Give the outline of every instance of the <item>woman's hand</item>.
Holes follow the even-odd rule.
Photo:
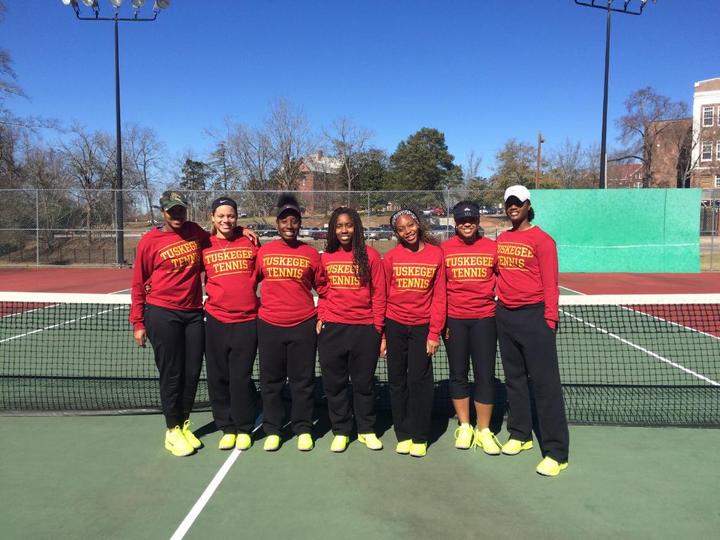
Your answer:
[[[260,245],[259,237],[257,233],[252,229],[246,227],[242,227],[242,236],[248,239],[256,246]]]
[[[439,347],[439,342],[428,339],[426,343],[426,352],[428,356],[432,356],[435,352],[436,353]]]
[[[146,330],[144,329],[136,329],[138,330],[134,330],[133,335],[135,343],[140,347],[145,347],[146,343]]]
[[[319,319],[318,319],[316,323],[316,334],[318,334],[319,335],[322,329],[323,323],[323,321]]]

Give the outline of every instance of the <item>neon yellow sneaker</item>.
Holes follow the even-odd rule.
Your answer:
[[[564,470],[568,467],[568,462],[560,463],[553,459],[547,456],[537,465],[536,472],[541,475],[552,477],[558,476],[560,472]]]
[[[183,425],[182,432],[185,438],[190,445],[195,449],[202,448],[203,444],[199,439],[195,436],[190,428],[190,421],[186,420]]]
[[[332,441],[330,448],[331,452],[339,453],[344,452],[347,448],[349,440],[349,437],[344,435],[335,435]]]
[[[473,428],[468,424],[461,424],[455,431],[454,435],[455,441],[455,448],[464,450],[469,448],[473,445],[474,432]]]
[[[239,450],[244,451],[249,449],[252,445],[252,439],[250,435],[245,433],[238,433],[236,438],[235,447]]]
[[[364,434],[358,434],[358,441],[363,444],[364,444],[371,450],[377,451],[383,449],[383,444],[375,434],[376,433],[366,433]]]
[[[410,455],[414,457],[425,457],[427,453],[427,443],[412,443],[410,451]]]
[[[484,452],[489,455],[499,455],[501,452],[501,448],[498,440],[489,428],[483,428],[485,429],[475,431],[474,439],[476,447],[482,448]]]
[[[521,451],[528,450],[533,448],[533,441],[531,440],[523,442],[516,439],[510,438],[502,447],[502,454],[511,456],[519,454]]]
[[[164,444],[166,449],[170,451],[174,456],[181,457],[188,456],[194,453],[195,450],[185,438],[179,426],[175,426],[175,427],[166,431]]]
[[[268,435],[265,440],[263,447],[265,451],[277,451],[280,447],[280,437],[277,435]]]
[[[311,435],[308,433],[303,433],[298,436],[297,447],[298,445],[298,450],[305,452],[310,451],[314,448],[314,442]]]
[[[408,440],[400,441],[397,443],[395,451],[399,454],[409,454],[412,446],[412,441],[413,440],[409,439]]]
[[[232,433],[226,433],[220,440],[218,446],[219,450],[230,450],[235,447],[236,439],[236,435]]]

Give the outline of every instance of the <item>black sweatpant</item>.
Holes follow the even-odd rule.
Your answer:
[[[472,396],[475,402],[486,404],[494,404],[494,388],[495,366],[497,346],[497,334],[495,316],[482,319],[459,319],[447,317],[446,327],[443,337],[447,354],[450,374],[449,389],[451,399],[464,399]],[[472,363],[475,383],[473,389],[468,379],[469,369],[471,359]]]
[[[549,456],[561,463],[568,462],[569,434],[560,379],[555,334],[549,327],[544,318],[544,304],[540,303],[516,309],[509,309],[498,303],[496,315],[499,345],[505,374],[508,403],[509,407],[507,425],[511,438],[523,441],[529,440],[532,435],[532,419],[529,383],[531,379],[539,427],[538,439],[544,456]]]
[[[204,333],[203,314],[202,310],[190,311],[171,310],[145,303],[144,318],[147,336],[153,348],[155,360],[159,374],[161,404],[167,427],[171,428],[182,424],[189,416],[193,406],[202,365],[204,350]]]
[[[291,397],[291,426],[295,434],[312,433],[312,425],[314,381],[317,336],[315,327],[316,316],[293,327],[283,327],[270,324],[260,319],[257,320],[260,379],[263,408],[263,427],[266,434],[280,436],[285,416],[285,409],[282,397],[282,390],[287,380],[289,384]]]
[[[394,428],[398,442],[410,439],[416,443],[427,442],[432,418],[432,409],[434,386],[431,356],[426,354],[426,345],[428,334],[428,324],[418,325],[405,325],[386,318],[387,361],[388,377]]]
[[[257,333],[255,320],[238,323],[224,323],[205,313],[206,359],[209,397],[216,426],[225,433],[250,433],[253,428],[256,410],[256,390],[252,378],[253,366],[257,351]]]
[[[318,350],[324,391],[327,397],[330,421],[334,435],[350,435],[352,431],[352,415],[348,385],[348,376],[352,380],[353,396],[353,404],[358,433],[374,433],[375,417],[374,377],[379,354],[380,336],[373,325],[353,325],[325,322],[318,337]]]

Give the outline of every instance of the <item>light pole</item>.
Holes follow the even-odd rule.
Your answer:
[[[604,84],[603,110],[601,144],[600,168],[599,189],[607,189],[606,167],[607,169],[607,118],[608,96],[609,62],[610,48],[611,16],[612,12],[634,15],[641,15],[649,0],[639,0],[639,6],[633,9],[633,0],[617,0],[617,7],[613,7],[613,0],[574,0],[577,5],[602,9],[607,12],[606,21],[606,38],[605,51]]]
[[[61,0],[63,4],[72,7],[78,20],[101,21],[114,21],[115,88],[116,100],[116,168],[115,191],[116,229],[116,264],[121,265],[125,264],[124,253],[124,229],[122,152],[120,98],[119,53],[118,22],[146,22],[155,21],[160,10],[167,8],[171,0],[155,0],[151,17],[140,17],[140,9],[145,5],[145,0],[131,0],[133,11],[131,17],[120,17],[120,10],[123,0],[109,0],[113,10],[113,16],[107,17],[100,16],[100,8],[98,0],[82,0],[82,4],[93,11],[89,16],[82,15],[78,0]]]
[[[537,156],[535,178],[535,189],[539,189],[539,184],[541,173],[541,146],[545,141],[545,140],[541,132],[539,130],[538,134],[537,145]]]

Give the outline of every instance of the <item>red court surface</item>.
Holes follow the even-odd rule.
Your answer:
[[[594,274],[588,273],[562,273],[560,277],[560,286],[582,294],[687,294],[720,293],[720,273],[659,273],[655,274],[613,273]]]
[[[79,268],[57,267],[15,267],[13,268],[0,268],[0,290],[4,291],[25,292],[97,293],[105,293],[128,292],[131,285],[132,268]]]
[[[89,293],[106,293],[129,292],[131,282],[132,268],[21,267],[11,268],[0,268],[0,290],[6,291]],[[673,273],[651,274],[615,273],[594,274],[586,273],[562,273],[560,277],[560,285],[565,288],[583,294],[661,294],[720,293],[720,273]]]

